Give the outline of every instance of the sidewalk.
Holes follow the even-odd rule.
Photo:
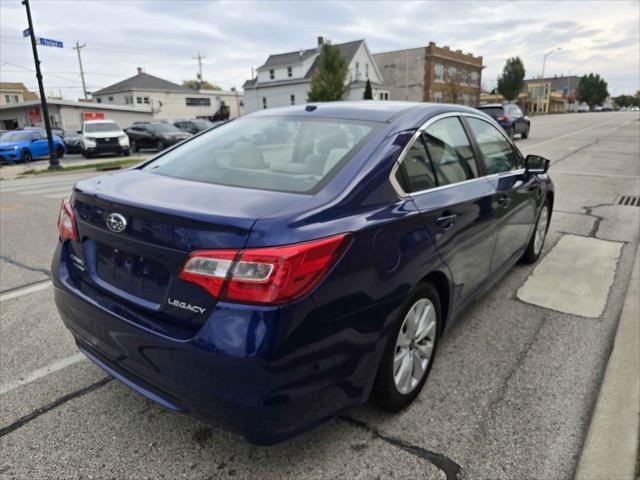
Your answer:
[[[119,161],[136,160],[141,161],[151,156],[147,154],[143,153],[128,157],[108,157],[96,159],[83,159],[61,160],[60,164],[64,167],[72,167],[82,165],[87,165],[87,170],[94,168],[106,163],[110,163]],[[47,170],[48,166],[48,162],[40,161],[25,164],[3,165],[0,169],[0,179],[5,180],[14,180],[22,175],[28,170]],[[52,170],[50,174],[65,173],[69,173],[64,170],[59,171]],[[31,179],[36,177],[29,176]]]
[[[640,249],[638,249],[616,335],[613,349],[607,365],[606,371],[575,476],[575,480],[630,480],[634,478],[638,452],[640,417]]]

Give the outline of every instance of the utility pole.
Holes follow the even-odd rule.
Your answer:
[[[84,99],[88,101],[88,98],[86,86],[81,57],[81,49],[85,47],[87,45],[85,44],[80,45],[79,41],[76,41],[76,45],[72,48],[77,51],[78,60],[83,89]]]
[[[29,0],[21,0],[26,9],[29,31],[36,71],[36,75],[38,83],[41,101],[42,115],[44,118],[44,122],[47,135],[49,154],[49,169],[60,169],[61,167],[55,151],[53,141],[46,97],[43,85],[40,67],[40,63],[37,52],[36,41],[30,9]]]
[[[198,60],[198,71],[199,69],[198,78],[198,85],[200,89],[203,80],[202,75],[202,59],[206,58],[206,56],[200,53],[199,53],[191,58]]]
[[[536,114],[540,107],[541,95],[544,95],[544,75],[547,57],[556,51],[562,50],[562,47],[556,47],[543,55],[542,71],[540,76],[541,92],[538,97],[538,103],[536,107]],[[547,102],[548,104],[548,99]]]

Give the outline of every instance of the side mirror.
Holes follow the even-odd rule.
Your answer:
[[[81,135],[82,134],[82,130],[77,130],[77,133]]]
[[[527,173],[542,174],[548,171],[550,164],[550,160],[540,156],[529,154],[525,159],[525,169]]]

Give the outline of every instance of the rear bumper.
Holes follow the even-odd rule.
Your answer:
[[[314,307],[311,299],[292,306],[275,308],[260,308],[218,303],[205,324],[190,338],[173,338],[136,323],[126,317],[127,307],[110,299],[93,296],[86,286],[76,285],[70,276],[59,245],[52,265],[56,304],[65,325],[72,333],[78,346],[92,361],[139,393],[172,410],[192,414],[208,422],[242,434],[250,443],[269,444],[281,441],[312,427],[345,409],[367,400],[382,348],[379,330],[359,332],[354,326],[366,318],[370,324],[376,305],[354,318],[342,319],[340,331],[330,332],[326,325],[320,326],[312,311]],[[305,330],[304,323],[310,320],[315,324],[315,334]],[[289,329],[294,330],[283,340],[275,340]],[[324,337],[316,331],[320,328],[329,331]]]

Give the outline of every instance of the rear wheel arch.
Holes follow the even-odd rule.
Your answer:
[[[442,327],[441,334],[446,328],[450,309],[451,287],[449,279],[445,274],[440,271],[433,271],[428,274],[420,281],[418,285],[425,283],[431,284],[436,290],[438,294],[440,302],[442,319]]]

